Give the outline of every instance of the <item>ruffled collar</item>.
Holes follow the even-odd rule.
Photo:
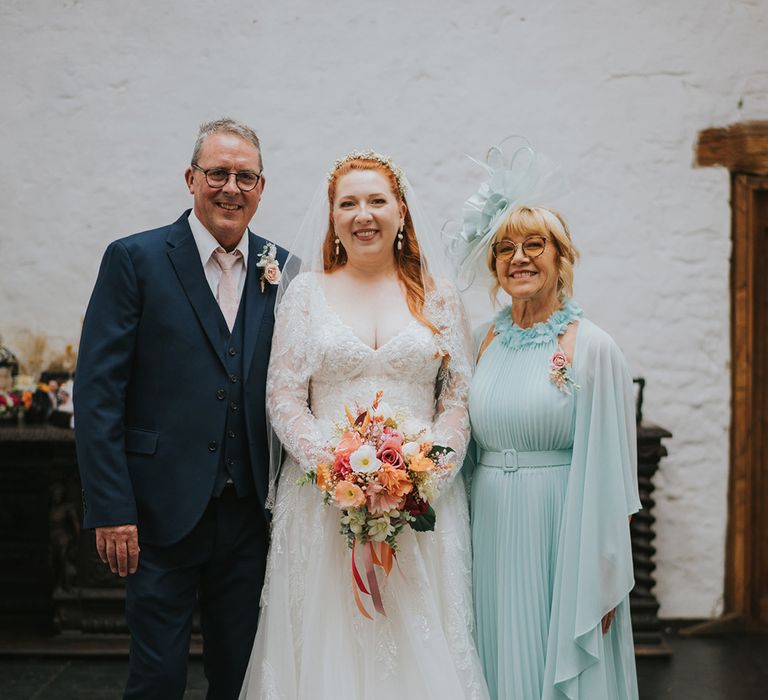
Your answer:
[[[522,328],[513,322],[511,314],[511,305],[504,307],[494,319],[495,331],[500,342],[508,348],[518,348],[533,345],[539,345],[549,343],[556,340],[558,336],[562,334],[570,323],[582,317],[583,311],[575,301],[568,299],[561,308],[555,311],[547,321],[537,323],[528,328]]]

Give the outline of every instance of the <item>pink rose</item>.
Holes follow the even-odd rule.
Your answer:
[[[385,464],[395,468],[400,468],[404,467],[404,461],[400,450],[392,446],[386,446],[386,445],[380,449],[376,456],[380,460]]]
[[[280,280],[281,276],[281,272],[279,266],[277,262],[271,262],[265,266],[263,276],[266,281],[271,284],[277,284]]]
[[[559,369],[564,368],[567,364],[567,358],[563,353],[557,352],[551,357],[551,363],[554,368]]]

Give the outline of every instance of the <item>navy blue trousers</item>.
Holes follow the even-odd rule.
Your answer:
[[[200,521],[187,536],[177,543],[163,547],[142,544],[137,572],[126,579],[126,614],[131,636],[129,674],[124,699],[182,699],[185,690],[193,611],[196,600],[200,606],[205,674],[209,684],[207,700],[237,700],[257,629],[260,595],[264,577],[268,544],[268,529],[261,506],[255,497],[238,498],[230,484],[219,498],[212,499]]]

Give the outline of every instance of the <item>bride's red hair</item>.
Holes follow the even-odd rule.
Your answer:
[[[432,283],[428,271],[423,263],[411,216],[393,171],[383,163],[376,160],[365,158],[357,158],[346,161],[334,170],[329,179],[328,193],[330,217],[328,230],[323,245],[323,263],[325,272],[330,273],[344,266],[347,261],[347,253],[342,246],[336,256],[336,236],[332,215],[337,183],[339,178],[353,170],[374,170],[385,176],[399,204],[404,204],[406,211],[404,219],[402,250],[394,249],[394,256],[399,278],[406,290],[406,302],[412,315],[436,334],[441,331],[424,315],[425,283],[431,287]]]

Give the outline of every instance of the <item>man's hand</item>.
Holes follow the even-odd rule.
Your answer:
[[[136,525],[119,525],[121,526],[101,527],[96,527],[96,548],[101,561],[109,565],[110,570],[122,577],[135,573],[138,566],[139,556],[138,533]]]

